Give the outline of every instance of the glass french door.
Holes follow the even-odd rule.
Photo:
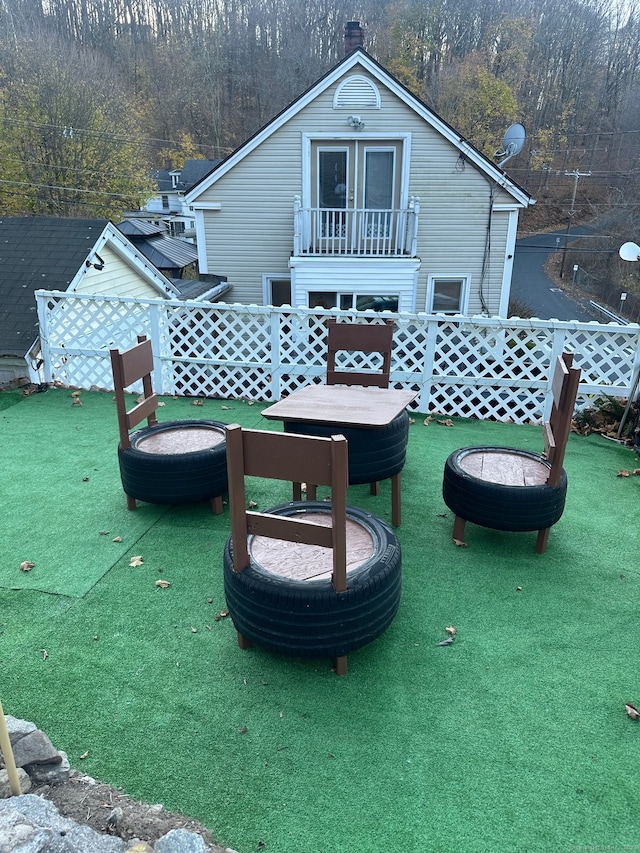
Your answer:
[[[340,144],[315,143],[312,147],[312,207],[321,211],[317,219],[319,234],[322,238],[343,241],[347,250],[369,239],[389,236],[393,220],[393,212],[398,209],[400,193],[401,141],[380,142],[365,140],[354,140]]]

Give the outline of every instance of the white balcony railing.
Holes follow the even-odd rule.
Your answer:
[[[417,253],[417,228],[419,212],[419,199],[412,197],[407,209],[391,209],[303,208],[300,197],[296,197],[294,203],[294,255],[319,255],[394,256],[415,257]]]

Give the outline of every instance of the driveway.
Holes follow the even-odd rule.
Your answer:
[[[603,316],[589,306],[589,301],[578,296],[574,297],[556,286],[543,270],[549,255],[564,244],[566,228],[526,238],[517,241],[514,257],[511,292],[511,297],[526,305],[535,317],[542,319],[575,320],[584,322],[601,321]],[[590,232],[587,226],[577,226],[571,230],[571,235],[576,236]],[[565,271],[565,279],[570,283],[573,269],[569,266]]]

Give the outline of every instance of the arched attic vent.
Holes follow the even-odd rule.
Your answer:
[[[336,109],[342,108],[355,109],[369,108],[380,109],[380,93],[377,87],[371,80],[361,75],[354,75],[344,80],[338,87],[334,95],[333,108]]]

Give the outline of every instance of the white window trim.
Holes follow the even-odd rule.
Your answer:
[[[271,305],[271,282],[274,280],[291,281],[292,276],[289,270],[283,273],[262,273],[262,280],[263,305]]]
[[[321,132],[312,134],[303,133],[301,138],[302,148],[302,206],[308,209],[311,205],[311,157],[312,141],[321,145],[326,140],[331,140],[327,147],[335,146],[339,148],[341,140],[346,142],[354,140],[354,134],[345,132]],[[398,140],[402,141],[402,164],[400,174],[400,206],[404,209],[408,204],[408,194],[411,154],[412,132],[392,132],[382,134],[378,133],[358,132],[357,141],[365,140],[375,147],[380,141]]]
[[[453,280],[462,280],[460,314],[465,315],[468,313],[468,309],[471,287],[471,274],[465,273],[430,273],[427,280],[426,303],[425,308],[426,312],[430,314],[434,313],[433,308],[433,304],[435,292],[435,282],[442,279]],[[436,312],[451,315],[459,312]]]
[[[356,286],[344,282],[333,286],[315,283],[303,286],[297,286],[294,294],[292,286],[292,299],[297,307],[309,307],[309,293],[320,291],[329,293],[362,295],[379,296],[393,295],[398,297],[398,306],[399,312],[412,312],[415,307],[415,287],[378,286],[370,285],[364,287],[360,285]]]

